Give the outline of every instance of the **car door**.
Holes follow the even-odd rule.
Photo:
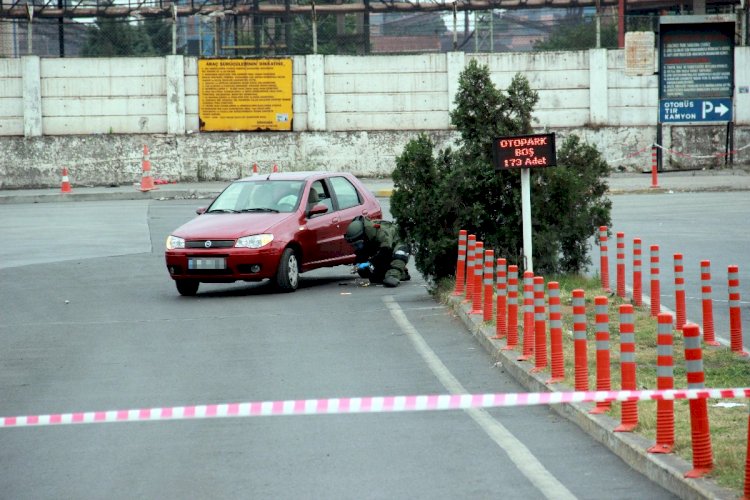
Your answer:
[[[367,207],[363,204],[364,198],[355,185],[348,179],[344,176],[331,176],[328,180],[332,192],[335,199],[334,205],[341,221],[339,225],[340,231],[337,238],[337,246],[339,254],[353,257],[353,248],[344,238],[349,223],[356,217],[361,215],[368,217],[371,215]]]
[[[303,195],[303,201],[305,208],[306,223],[305,266],[317,267],[329,264],[338,260],[342,260],[342,256],[340,240],[347,227],[342,230],[340,214],[335,211],[329,187],[322,178],[312,182]],[[311,207],[322,204],[328,207],[328,212],[310,216],[309,211]]]

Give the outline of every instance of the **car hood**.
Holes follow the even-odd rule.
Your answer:
[[[280,223],[296,215],[289,213],[250,213],[242,214],[220,213],[215,214],[209,213],[204,213],[175,230],[172,234],[187,239],[202,239],[206,238],[217,239],[234,239],[244,236],[269,232]]]

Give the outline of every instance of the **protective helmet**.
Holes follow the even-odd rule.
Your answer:
[[[364,222],[364,218],[361,216],[356,216],[351,222],[348,226],[345,235],[345,239],[348,243],[352,244],[356,242],[364,239],[365,227]]]

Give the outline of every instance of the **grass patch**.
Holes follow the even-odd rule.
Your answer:
[[[550,276],[545,280],[559,282],[563,317],[563,348],[565,364],[565,384],[572,389],[575,385],[572,298],[572,291],[579,288],[585,291],[587,318],[587,347],[589,390],[596,390],[596,360],[594,302],[595,296],[607,296],[609,305],[610,363],[612,391],[621,388],[620,358],[619,305],[631,302],[608,294],[602,289],[598,279],[576,276]],[[714,468],[709,476],[720,485],[742,493],[744,485],[748,430],[748,400],[722,400],[708,399],[707,403]],[[703,346],[703,363],[706,388],[740,388],[750,386],[750,362],[732,353],[728,347]],[[634,307],[636,350],[636,380],[638,389],[656,389],[657,348],[657,320],[650,316],[649,307]],[[675,435],[674,453],[692,464],[692,449],[689,402],[685,400],[674,401]],[[656,441],[656,401],[643,401],[638,403],[638,424],[634,432]],[[673,329],[674,388],[679,389],[687,388],[682,332]],[[453,280],[444,280],[437,284],[435,295],[446,301],[453,291]],[[519,299],[519,344],[516,350],[521,353],[523,333],[523,306]],[[613,402],[608,415],[619,422],[621,405]],[[743,403],[735,407],[717,406],[717,403]],[[550,352],[548,323],[547,355],[549,360]],[[547,373],[551,369],[548,362]]]

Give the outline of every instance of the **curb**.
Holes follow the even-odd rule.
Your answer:
[[[683,499],[710,499],[723,500],[736,499],[742,494],[720,486],[709,478],[687,479],[683,475],[693,468],[691,464],[673,454],[649,454],[646,450],[655,443],[636,433],[616,432],[612,431],[619,423],[606,415],[594,415],[587,413],[594,405],[589,403],[581,404],[559,404],[550,406],[552,410],[576,424],[585,432],[609,449],[635,470],[641,473],[656,483]],[[521,362],[516,359],[518,352],[500,350],[505,343],[494,339],[495,331],[483,322],[481,315],[470,315],[468,307],[463,304],[460,297],[451,296],[446,303],[495,361],[499,361],[503,370],[530,392],[545,392],[568,391],[573,389],[562,384],[547,384],[542,377],[549,374],[538,375],[529,372],[533,367],[533,362]]]

